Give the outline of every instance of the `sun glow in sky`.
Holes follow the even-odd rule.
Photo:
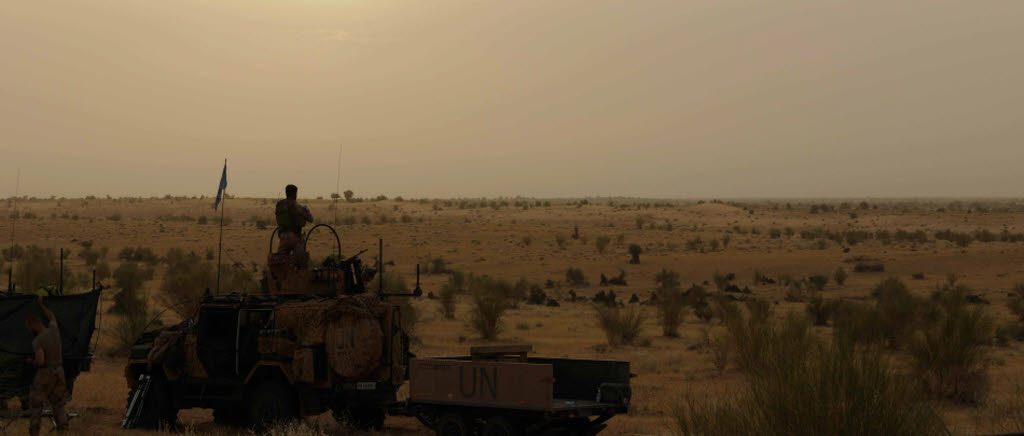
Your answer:
[[[214,194],[224,158],[229,159],[229,193],[276,197],[286,183],[298,184],[306,196],[334,192],[339,144],[344,146],[341,187],[365,195],[444,196],[553,196],[620,195],[656,197],[1024,196],[1019,167],[1024,159],[1024,3],[1018,1],[842,2],[595,1],[421,2],[357,1],[38,1],[0,2],[0,197],[14,190],[15,172],[21,168],[21,193],[36,196]]]

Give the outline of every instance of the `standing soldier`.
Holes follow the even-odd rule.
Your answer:
[[[31,343],[34,353],[33,357],[27,359],[28,363],[37,368],[31,387],[29,398],[31,413],[29,432],[31,436],[38,436],[41,423],[41,418],[44,402],[49,402],[52,408],[58,431],[68,430],[68,417],[65,410],[65,375],[62,366],[62,346],[56,319],[53,314],[43,303],[43,296],[38,296],[37,302],[48,322],[46,326],[36,317],[30,315],[25,322],[27,329],[36,336]]]
[[[278,227],[279,245],[278,254],[286,254],[299,255],[303,253],[294,253],[299,247],[301,241],[302,229],[305,224],[314,220],[308,208],[297,203],[297,187],[290,184],[286,186],[286,198],[277,202],[275,214]]]

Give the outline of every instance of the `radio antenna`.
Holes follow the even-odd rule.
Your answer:
[[[341,196],[340,187],[341,163],[342,151],[343,145],[339,144],[339,151],[337,163],[337,169],[336,190],[334,194],[334,220],[333,224],[338,226],[338,203]]]
[[[15,228],[17,216],[17,204],[20,188],[20,167],[17,171],[15,192],[12,204],[12,211],[10,215],[11,223],[10,253],[11,261],[9,272],[8,294],[13,294],[14,290],[13,279],[13,273],[17,257],[14,249],[15,243]]]

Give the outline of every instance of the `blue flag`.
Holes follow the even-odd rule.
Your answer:
[[[222,174],[220,181],[216,198],[215,203],[213,207],[216,210],[222,200],[222,196],[227,186],[226,161],[225,162]]]

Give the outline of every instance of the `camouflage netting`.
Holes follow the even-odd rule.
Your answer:
[[[44,320],[41,310],[37,307],[35,295],[16,295],[12,296],[0,296],[0,332],[4,332],[0,340],[0,400],[26,395],[34,370],[25,363],[25,358],[32,354],[31,344],[32,336],[23,325],[25,320],[30,314]],[[44,302],[57,318],[61,336],[65,370],[69,380],[78,374],[78,362],[90,358],[90,345],[95,323],[99,291],[93,291],[88,293],[46,298]]]
[[[287,329],[295,335],[298,345],[302,347],[310,347],[324,345],[330,367],[335,373],[344,378],[356,378],[368,375],[381,366],[381,358],[385,339],[382,324],[387,313],[387,305],[374,296],[351,296],[337,299],[289,303],[282,304],[275,311],[275,326],[279,329]]]

